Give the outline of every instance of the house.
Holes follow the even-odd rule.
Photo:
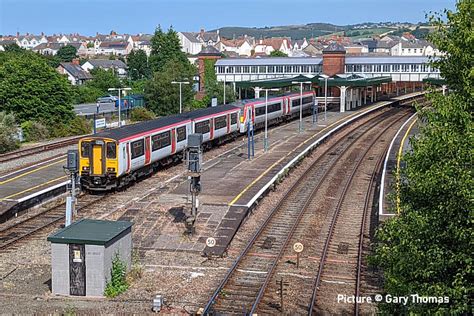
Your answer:
[[[349,43],[351,44],[347,44],[343,45],[345,49],[347,54],[358,55],[368,53],[369,51],[368,47],[359,43]]]
[[[81,67],[78,60],[73,60],[73,62],[61,62],[57,69],[58,72],[67,76],[68,80],[70,81],[72,85],[81,85],[85,83],[87,81],[93,79],[92,75],[83,69]]]
[[[298,40],[294,41],[293,50],[296,51],[300,51],[307,47],[309,43],[308,42],[305,37],[303,40]]]
[[[32,49],[34,51],[43,55],[56,55],[60,48],[66,46],[71,46],[75,47],[79,56],[83,56],[87,55],[87,48],[85,43],[81,42],[71,42],[63,43],[57,42],[54,42],[50,43],[43,43],[38,45]]]
[[[110,55],[125,56],[129,54],[132,49],[132,44],[128,41],[103,41],[105,42],[101,42],[97,50],[96,49],[96,54]]]
[[[126,77],[127,73],[127,66],[123,61],[119,60],[97,59],[91,59],[86,62],[81,66],[83,70],[89,72],[93,69],[99,68],[107,70],[112,70],[115,74],[116,72],[119,77]]]
[[[26,35],[21,35],[17,34],[18,45],[23,48],[27,49],[31,49],[42,43],[46,43],[48,42],[46,36],[44,36],[44,34],[38,36],[27,33]]]
[[[204,47],[209,46],[215,46],[220,40],[219,29],[215,32],[205,32],[203,28],[199,33],[193,32],[179,32],[177,33],[182,49],[182,51],[188,54],[195,55],[199,53]]]
[[[251,56],[253,48],[254,39],[249,37],[245,36],[240,38],[229,40],[221,37],[219,42],[215,46],[221,53],[233,52],[239,56]]]
[[[401,40],[401,41],[389,49],[392,56],[423,56],[426,45],[426,43],[418,41],[413,41]]]
[[[0,40],[0,51],[5,51],[5,47],[9,45],[13,45],[15,44],[19,46],[18,43],[19,42],[15,39],[4,39]]]
[[[142,50],[148,55],[146,56],[150,56],[152,48],[151,45],[151,41],[152,35],[144,34],[140,34],[135,36],[131,36],[131,37],[133,41],[133,49],[136,50]]]
[[[323,52],[324,47],[321,43],[317,42],[310,42],[302,51],[305,53],[310,56],[318,56],[322,55],[322,50]]]
[[[256,55],[257,54],[263,54],[270,55],[271,52],[274,51],[278,50],[284,53],[289,54],[291,50],[292,46],[291,45],[291,40],[288,38],[268,38],[266,39],[260,39],[258,43],[256,45],[254,50]]]

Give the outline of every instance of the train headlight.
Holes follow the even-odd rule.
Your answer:
[[[83,166],[82,169],[84,171],[89,171],[90,169],[90,167],[88,166]]]
[[[115,168],[107,168],[107,171],[110,172],[115,172]]]
[[[243,123],[244,123],[244,118],[242,115],[240,118],[240,122]]]

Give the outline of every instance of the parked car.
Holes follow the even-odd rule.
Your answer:
[[[116,96],[108,95],[100,97],[97,100],[98,103],[112,103],[116,101],[117,100],[118,100]]]

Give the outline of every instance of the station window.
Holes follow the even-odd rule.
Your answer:
[[[131,159],[135,159],[136,158],[144,155],[144,140],[142,139],[140,140],[138,140],[131,143]]]
[[[242,71],[242,67],[240,66],[236,66],[235,69],[235,73],[241,73]]]
[[[243,73],[249,73],[250,69],[249,66],[243,66]]]
[[[233,66],[229,66],[228,68],[227,66],[226,73],[234,73],[234,67]]]
[[[116,159],[116,143],[114,142],[107,142],[106,145],[106,157],[109,159]]]
[[[86,158],[90,157],[90,142],[83,141],[82,143],[81,141],[81,157]]]
[[[171,142],[170,131],[168,131],[155,135],[152,136],[152,151],[154,151],[170,146]]]
[[[309,66],[301,66],[301,72],[304,73],[308,73],[309,71]]]
[[[401,67],[402,65],[401,70],[403,72],[409,72],[410,70],[410,65],[408,64],[402,64]]]
[[[221,116],[214,119],[214,130],[217,130],[223,128],[227,126],[227,116],[225,115],[226,116]]]
[[[195,133],[198,133],[205,134],[210,132],[209,120],[205,120],[205,121],[195,123]]]
[[[355,64],[354,71],[355,72],[362,72],[362,65],[358,64],[356,66]]]
[[[300,71],[300,66],[292,66],[292,72],[295,73],[299,73]]]
[[[225,67],[223,66],[219,66],[218,69],[218,73],[225,73]]]
[[[276,73],[283,73],[283,66],[276,66]]]
[[[259,66],[259,73],[266,73],[267,71],[266,66]]]
[[[400,64],[393,64],[392,67],[392,71],[395,72],[400,72]]]
[[[233,125],[237,123],[237,113],[232,113],[231,116],[231,125]]]
[[[186,126],[182,126],[182,127],[177,128],[177,142],[180,142],[186,139]]]
[[[284,66],[284,72],[287,73],[291,73],[291,66]]]
[[[383,67],[383,72],[390,72],[390,65],[388,64],[384,64]]]
[[[251,73],[257,73],[258,69],[258,67],[256,66],[251,66]]]
[[[268,66],[268,73],[274,73],[275,71],[275,66]]]
[[[418,64],[412,64],[411,67],[412,72],[419,72],[420,70],[420,65]]]

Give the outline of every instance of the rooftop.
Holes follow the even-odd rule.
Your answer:
[[[69,243],[79,244],[102,245],[107,246],[114,242],[117,239],[131,231],[132,223],[127,221],[108,221],[102,220],[82,219],[48,236],[47,240],[53,243],[71,244]]]

